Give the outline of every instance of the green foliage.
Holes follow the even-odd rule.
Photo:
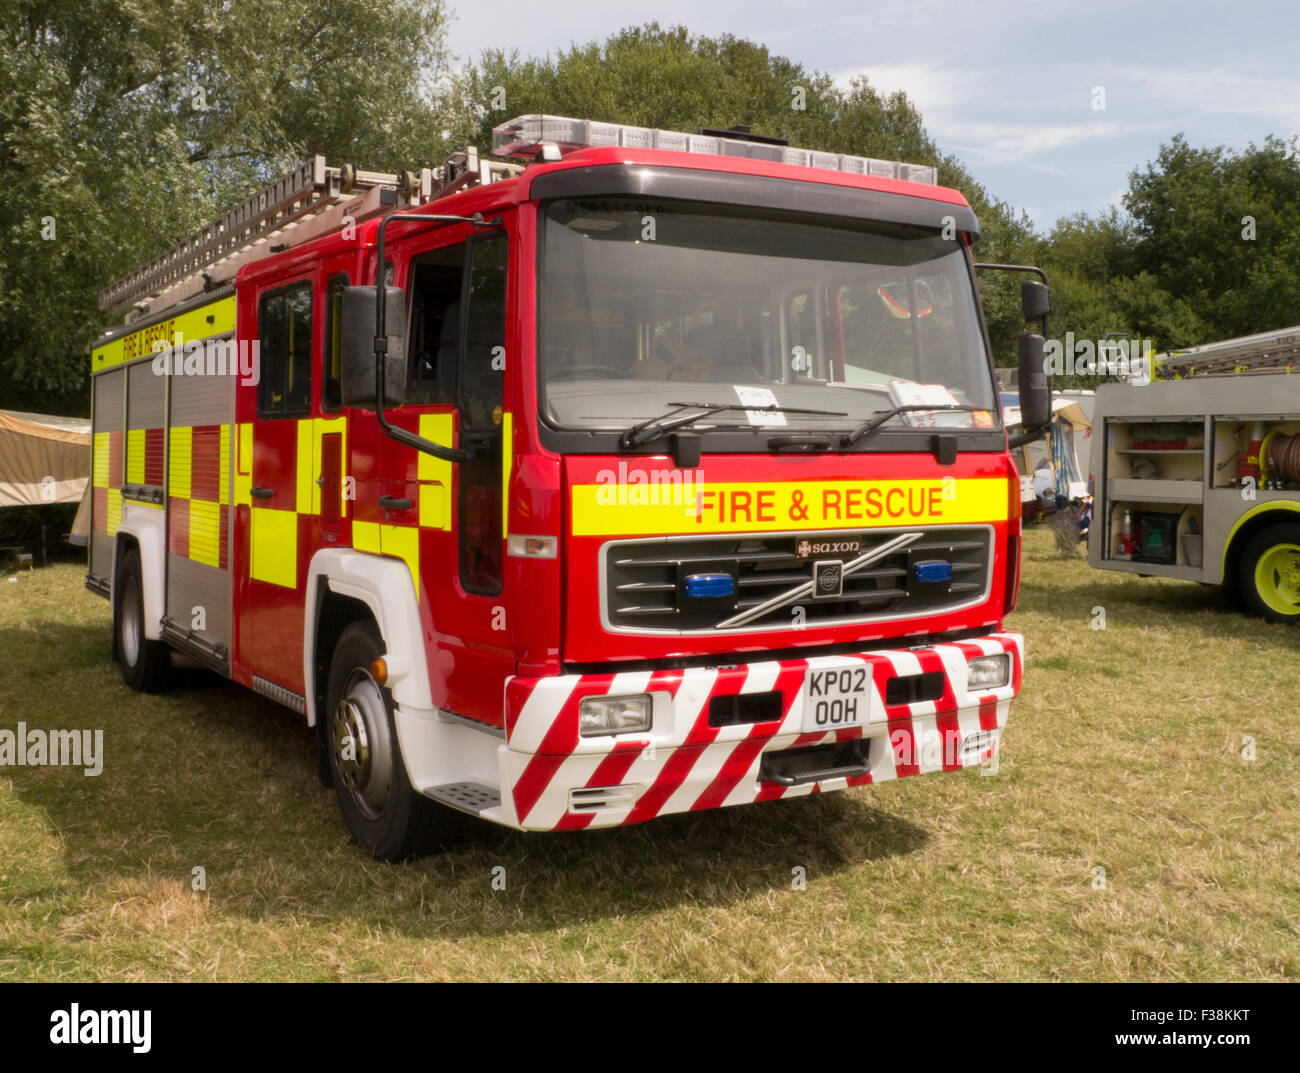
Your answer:
[[[444,70],[442,0],[397,0],[379,6],[359,0],[43,0],[0,0],[0,179],[6,192],[0,209],[0,398],[6,406],[85,413],[88,396],[87,349],[101,329],[117,320],[98,311],[95,293],[247,195],[254,188],[313,152],[371,167],[406,167],[442,156],[443,106],[430,87]]]
[[[1053,278],[1058,314],[1054,319],[1053,333],[1075,332],[1076,338],[1098,339],[1117,331],[1130,338],[1150,338],[1158,352],[1288,326],[1300,320],[1300,174],[1294,145],[1272,138],[1238,153],[1224,147],[1195,149],[1180,135],[1161,148],[1155,160],[1131,175],[1123,212],[1113,208],[1094,217],[1076,215],[1059,221],[1049,237],[1041,242],[1038,256]],[[1061,386],[1096,382],[1074,379]]]

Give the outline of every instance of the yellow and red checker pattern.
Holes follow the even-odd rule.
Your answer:
[[[229,524],[230,492],[229,471],[231,426],[227,425],[181,426],[171,428],[168,457],[168,552],[223,570],[229,569]]]

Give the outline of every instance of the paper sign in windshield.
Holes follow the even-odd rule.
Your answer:
[[[765,388],[734,385],[734,389],[741,403],[747,406],[776,407],[778,403],[774,393]],[[757,426],[787,426],[786,414],[757,410],[747,410],[745,412],[750,424]]]

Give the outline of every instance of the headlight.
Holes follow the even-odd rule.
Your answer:
[[[648,693],[628,696],[598,696],[585,698],[579,703],[580,735],[587,736],[650,731],[651,726],[651,698]]]
[[[1010,656],[1006,653],[996,655],[979,657],[969,661],[967,691],[998,689],[1006,685],[1010,680]]]

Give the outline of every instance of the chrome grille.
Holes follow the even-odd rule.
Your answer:
[[[986,597],[991,573],[992,528],[985,526],[875,530],[858,533],[739,535],[610,542],[602,550],[603,615],[607,629],[636,632],[711,632],[746,611],[775,600],[777,605],[735,629],[758,630],[790,626],[796,606],[802,608],[805,625],[912,616],[968,606]],[[903,535],[910,536],[911,542],[844,575],[838,596],[816,599],[809,593],[784,602],[779,597],[811,586],[816,559],[798,557],[796,544],[809,536],[860,539],[862,555]],[[723,573],[734,578],[734,597],[687,597],[684,582],[689,575]],[[912,574],[915,562],[937,560],[951,563],[951,578],[942,582],[918,582]],[[849,563],[859,556],[844,553],[841,562]]]

